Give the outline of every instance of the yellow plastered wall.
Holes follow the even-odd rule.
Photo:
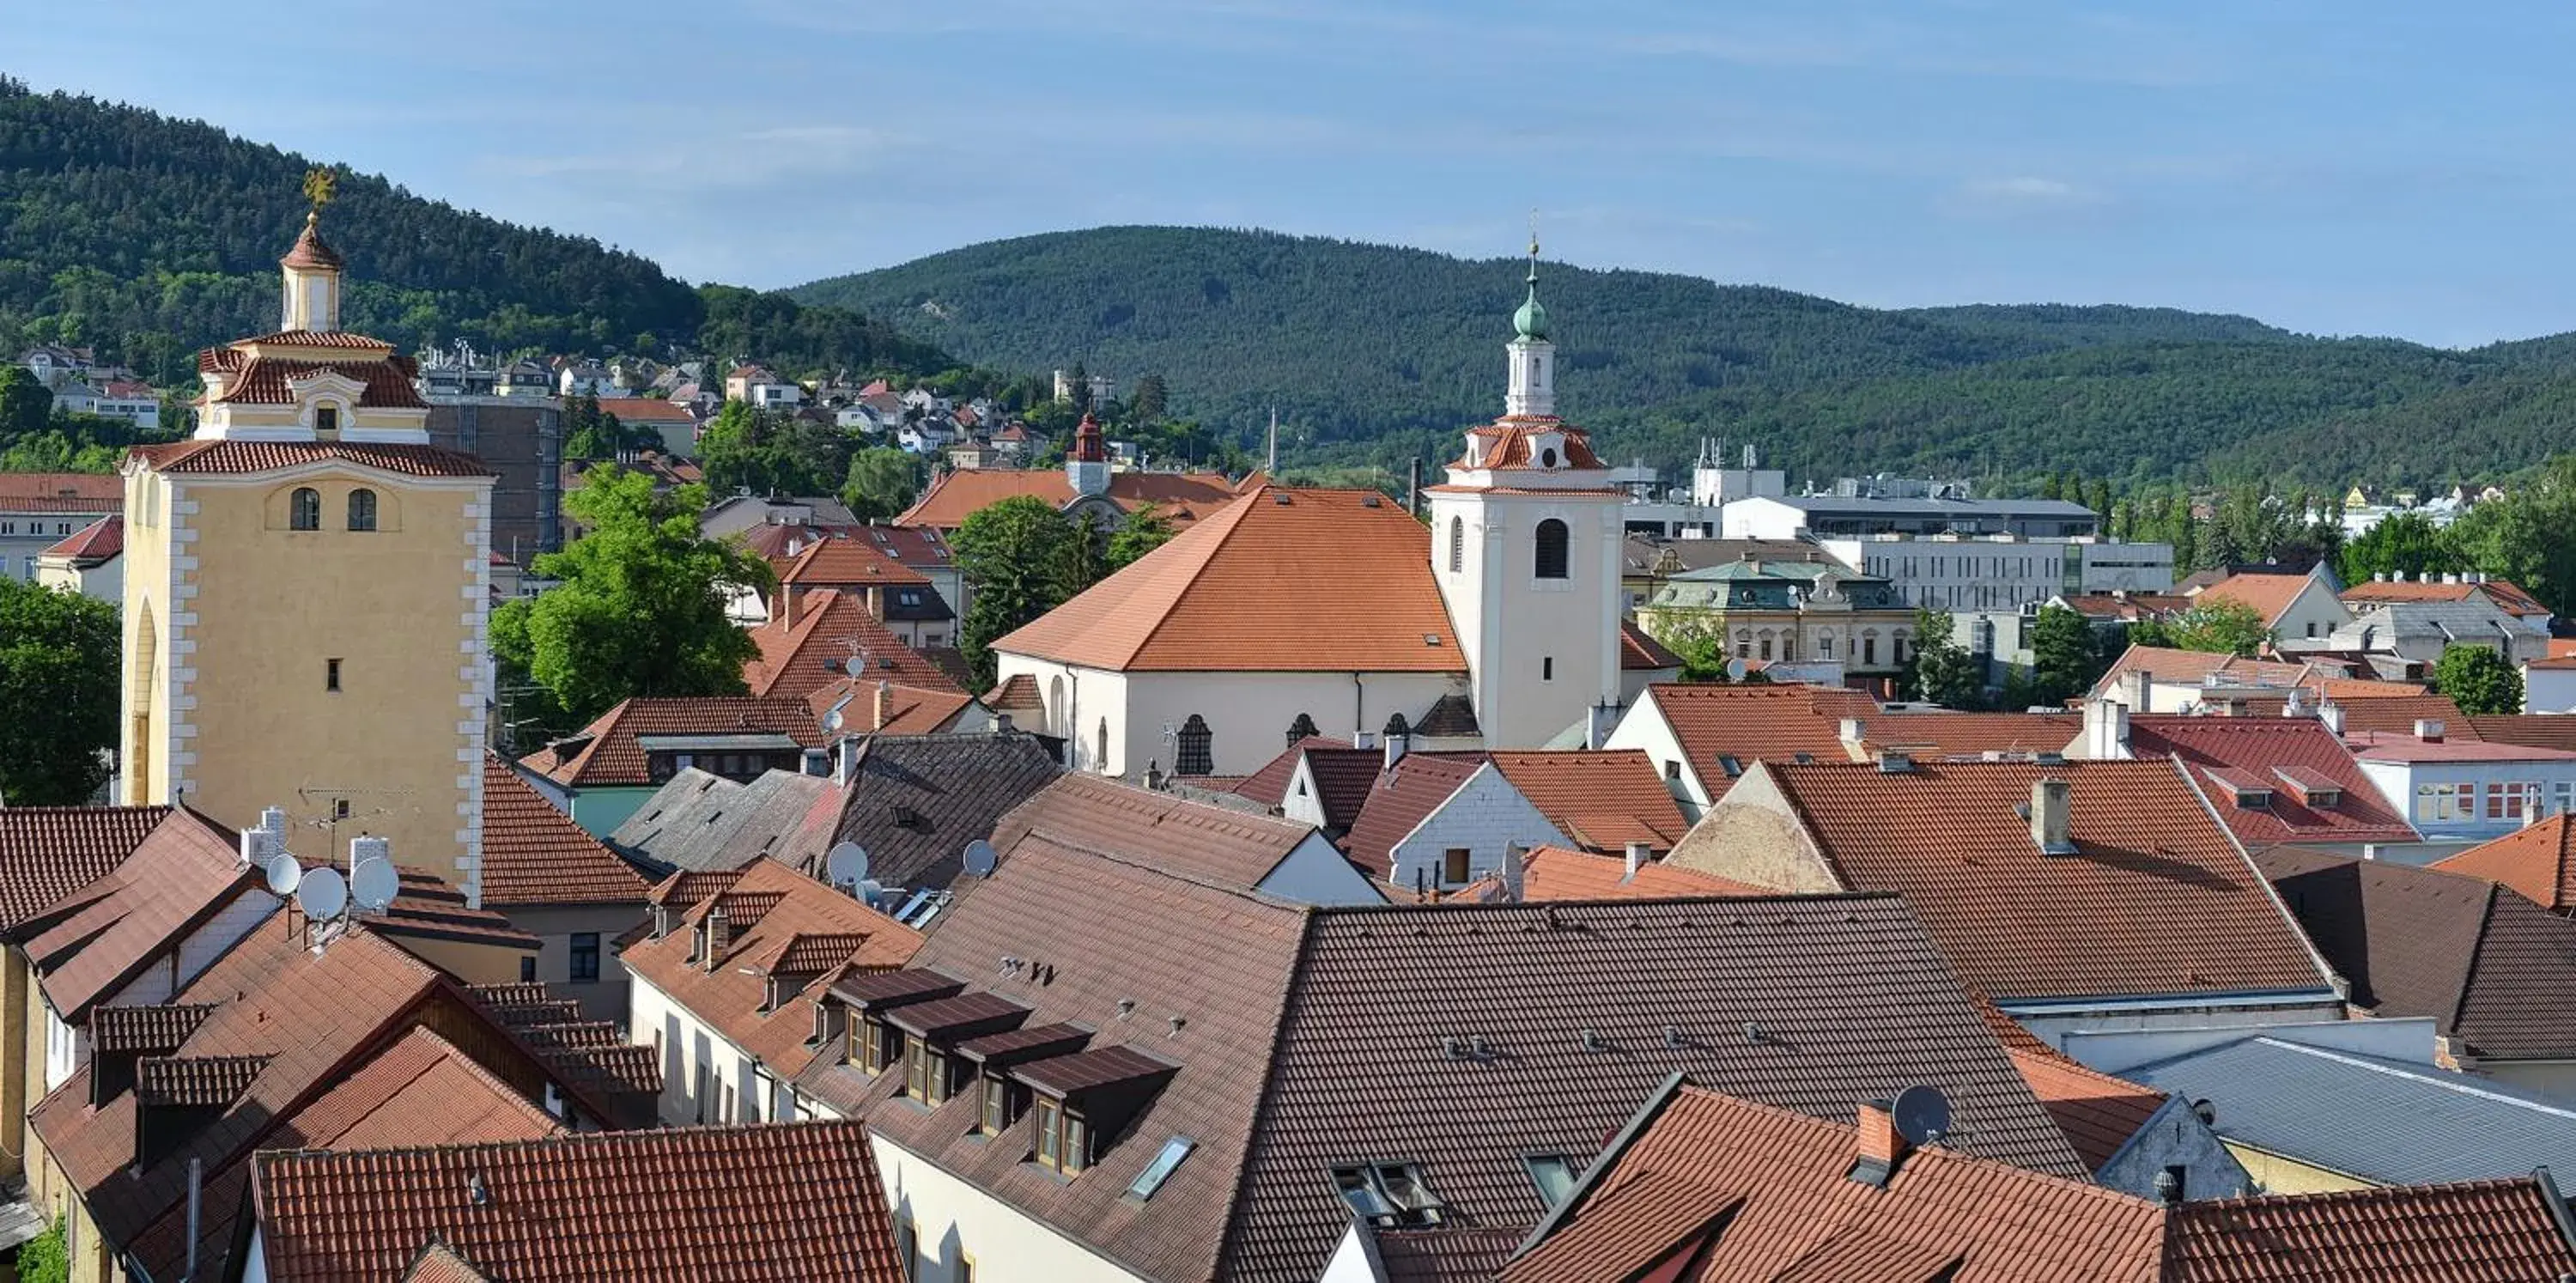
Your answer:
[[[127,801],[159,803],[183,789],[185,803],[233,826],[251,825],[266,805],[288,810],[292,848],[309,862],[345,855],[345,842],[363,832],[391,838],[394,858],[459,884],[479,823],[480,769],[488,680],[485,653],[488,480],[419,482],[332,463],[256,480],[138,472],[128,481],[127,677]],[[349,494],[362,486],[376,494],[376,530],[350,530]],[[318,492],[319,530],[292,529],[293,493],[305,487]]]
[[[2315,1166],[2233,1142],[2225,1142],[2227,1149],[2238,1158],[2261,1191],[2268,1193],[2292,1194],[2372,1189],[2371,1183],[2328,1169]]]

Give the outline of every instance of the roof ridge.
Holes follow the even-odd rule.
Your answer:
[[[1205,519],[1167,540],[1164,545],[1146,554],[1149,558],[1175,545],[1196,548],[1183,542],[1201,530],[1211,531],[1204,541],[1211,546],[1171,592],[1162,609],[1154,613],[1152,626],[1145,630],[1119,659],[1118,668],[1122,670],[1150,646],[1221,553],[1233,532],[1241,526],[1261,495],[1274,487],[1266,483],[1242,494]]]
[[[2511,1096],[2477,1086],[2469,1075],[2444,1071],[2434,1066],[2418,1066],[2264,1035],[2219,1045],[2226,1048],[2250,1041],[2392,1077],[2407,1077],[2424,1081],[2442,1090],[2539,1110],[2576,1120],[2576,1109],[2542,1100]],[[2198,1052],[2166,1058],[2166,1062],[2185,1058]]]

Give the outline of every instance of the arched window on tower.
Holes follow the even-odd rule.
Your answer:
[[[1213,774],[1212,751],[1212,732],[1200,714],[1192,713],[1176,734],[1174,774],[1186,776],[1203,776]]]
[[[293,491],[290,497],[290,528],[299,531],[318,531],[320,527],[320,499],[318,491],[310,487],[300,487]]]
[[[351,531],[367,532],[377,530],[378,500],[374,491],[363,487],[352,490],[348,496],[347,519],[347,529]]]
[[[1453,516],[1449,534],[1448,557],[1448,569],[1450,573],[1460,573],[1463,568],[1463,517]]]
[[[1569,577],[1569,529],[1563,520],[1549,518],[1538,523],[1535,534],[1535,576],[1542,579],[1565,579]]]

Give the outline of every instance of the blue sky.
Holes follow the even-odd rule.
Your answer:
[[[1994,301],[2125,302],[2241,312],[2308,332],[2393,334],[2453,346],[2576,329],[2576,165],[2570,165],[2576,5],[2249,0],[2098,4],[2059,0],[1374,3],[1370,0],[894,0],[350,3],[330,7],[237,0],[213,23],[199,2],[5,3],[0,68],[37,84],[136,102],[391,177],[420,194],[644,251],[683,276],[776,287],[1013,234],[1127,222],[1257,226],[1487,255],[1513,252],[1538,207],[1550,258],[1770,284],[1878,306]],[[307,83],[288,54],[303,44],[332,70]]]

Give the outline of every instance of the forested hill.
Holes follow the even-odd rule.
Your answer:
[[[2012,305],[1877,311],[1770,288],[1719,285],[1696,277],[1541,265],[1541,287],[1559,346],[1561,409],[1596,429],[1612,455],[1681,464],[1703,434],[1756,444],[1799,477],[1878,469],[1945,468],[1992,476],[2068,470],[2123,477],[2274,478],[2306,482],[2435,481],[2506,472],[2536,462],[2576,430],[2576,340],[2551,338],[2458,353],[2389,340],[2318,340],[2238,317],[2157,308]],[[1147,372],[1165,376],[1176,412],[1201,416],[1249,441],[1274,404],[1316,461],[1387,463],[1452,451],[1456,429],[1498,411],[1509,316],[1522,294],[1520,260],[1468,261],[1416,250],[1252,231],[1119,227],[991,242],[790,291],[802,300],[857,308],[978,363],[1034,370],[1077,363],[1126,383]]]
[[[88,345],[168,386],[192,377],[195,348],[275,327],[277,260],[292,243],[306,209],[300,183],[312,160],[228,135],[216,127],[68,94],[38,94],[0,75],[0,345],[9,357],[35,339]],[[415,195],[380,178],[343,172],[325,232],[350,266],[344,325],[409,347],[466,337],[490,351],[602,352],[701,346],[725,357],[750,354],[788,366],[928,373],[955,364],[944,353],[860,316],[737,289],[693,289],[639,255],[610,249],[591,239],[513,225]]]

